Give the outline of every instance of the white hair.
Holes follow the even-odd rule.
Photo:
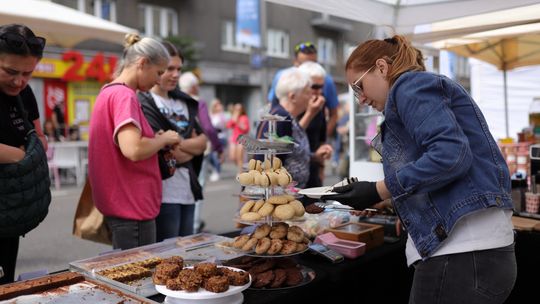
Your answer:
[[[311,77],[319,77],[323,78],[326,76],[326,72],[324,68],[318,63],[311,61],[307,61],[298,66],[300,67],[298,68],[306,73]]]
[[[279,100],[288,100],[288,93],[299,93],[307,87],[311,85],[311,80],[308,74],[296,67],[291,67],[283,71],[280,76],[276,86],[275,93]]]
[[[181,90],[185,92],[189,92],[195,87],[199,85],[199,80],[195,74],[191,72],[185,72],[184,74],[183,72],[179,79],[179,85]]]

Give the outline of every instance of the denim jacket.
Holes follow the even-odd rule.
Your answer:
[[[508,209],[513,208],[510,193],[510,175],[505,161],[494,139],[490,133],[485,119],[477,105],[463,87],[446,77],[426,72],[406,72],[400,76],[390,90],[384,110],[385,120],[382,126],[382,151],[385,182],[392,195],[394,206],[411,238],[423,259],[428,258],[448,236],[457,220],[463,216],[478,210],[492,207]]]

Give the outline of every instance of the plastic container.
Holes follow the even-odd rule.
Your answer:
[[[320,235],[316,237],[314,242],[322,244],[335,251],[350,259],[356,258],[364,254],[366,249],[366,245],[365,243],[347,240],[338,239],[333,233],[329,232]]]

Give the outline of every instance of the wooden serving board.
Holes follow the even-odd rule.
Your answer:
[[[513,216],[512,219],[513,224],[515,229],[517,230],[526,231],[534,231],[532,230],[540,231],[540,220],[538,220],[527,218],[517,216]]]

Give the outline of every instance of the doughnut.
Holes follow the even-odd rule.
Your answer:
[[[255,248],[255,252],[258,254],[264,254],[267,252],[271,245],[271,241],[269,238],[265,237],[259,240]]]
[[[242,214],[241,217],[242,220],[251,221],[255,221],[261,219],[261,215],[259,213],[255,212],[249,212]]]
[[[244,203],[239,212],[240,215],[242,215],[250,211],[253,206],[254,206],[255,202],[256,201],[250,200]]]
[[[252,212],[258,212],[260,208],[264,205],[265,201],[264,199],[259,199],[261,200],[257,200],[251,209]]]
[[[281,250],[280,249],[280,254],[291,254],[295,252],[296,252],[297,245],[296,242],[288,240],[283,240],[285,241],[282,241],[283,246]]]
[[[280,205],[285,204],[288,202],[287,198],[283,195],[275,195],[277,196],[272,196],[268,198],[267,202],[272,203],[270,204]]]
[[[273,216],[274,216],[279,219],[283,220],[287,220],[293,218],[295,213],[294,208],[288,204],[284,204],[286,205],[279,205],[274,209]]]
[[[255,170],[256,166],[256,160],[254,159],[250,159],[248,165],[248,170]]]
[[[279,223],[271,228],[270,237],[272,239],[281,239],[286,237],[288,232],[288,225],[285,223]]]
[[[265,223],[260,225],[255,229],[255,230],[252,235],[252,238],[261,239],[269,235],[269,234],[271,230],[271,226]]]
[[[254,238],[250,238],[244,245],[241,249],[244,251],[252,251],[255,246],[258,242],[258,239]]]
[[[266,201],[260,209],[259,209],[257,213],[262,217],[270,215],[273,211],[274,209],[274,205],[267,202]]]
[[[293,207],[293,208],[295,212],[295,216],[298,217],[303,216],[305,212],[305,209],[303,205],[300,201],[296,200],[293,200],[288,203]]]
[[[287,238],[288,240],[299,243],[303,242],[304,237],[304,233],[302,229],[300,227],[296,226],[292,226],[288,228]]]
[[[251,237],[247,234],[243,234],[243,235],[238,236],[234,239],[233,246],[234,247],[239,249],[243,247],[245,244],[250,238]]]
[[[274,255],[280,252],[283,246],[283,244],[281,240],[279,239],[272,239],[271,242],[271,244],[269,248],[266,253],[269,255]]]
[[[244,186],[253,184],[254,180],[253,181],[253,176],[249,173],[247,172],[243,172],[245,173],[240,173],[237,177],[237,181],[242,185]]]

